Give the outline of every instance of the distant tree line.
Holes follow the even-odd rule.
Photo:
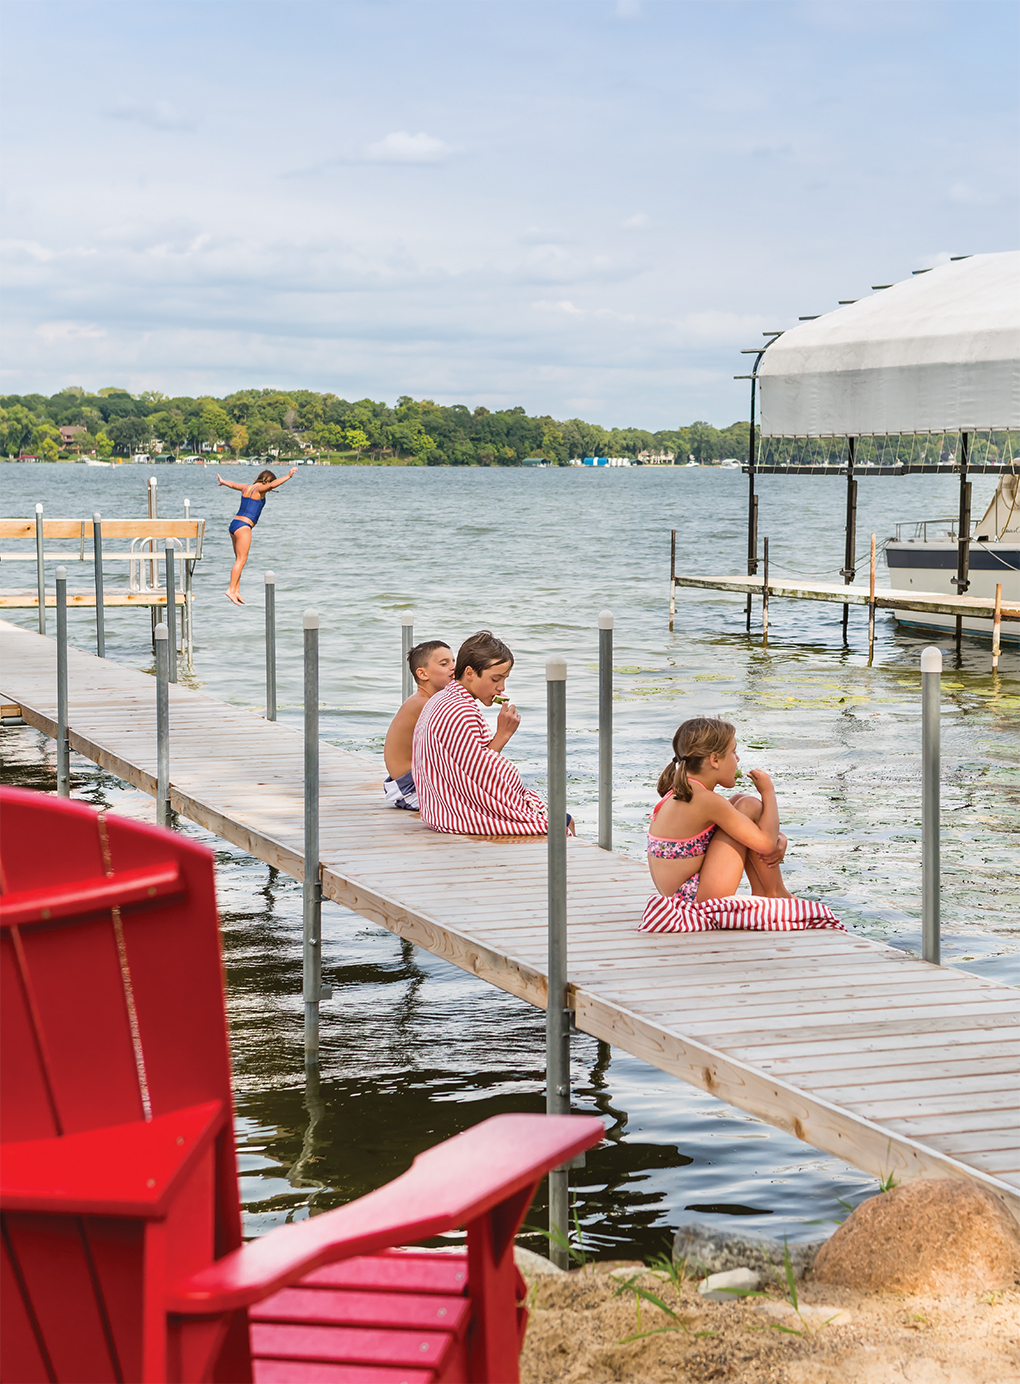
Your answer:
[[[541,457],[561,465],[580,457],[675,453],[679,464],[692,456],[699,462],[747,456],[749,424],[741,421],[721,430],[704,421],[656,432],[635,428],[608,429],[575,418],[559,422],[550,416],[529,416],[522,407],[494,411],[402,397],[392,406],[366,398],[352,403],[333,394],[299,390],[248,389],[223,397],[170,397],[152,390],[136,395],[112,386],[92,394],[71,386],[47,398],[38,394],[0,396],[0,453],[11,458],[29,453],[54,462],[65,451],[59,428],[82,427],[69,451],[94,451],[101,457],[151,451],[155,442],[174,456],[197,452],[204,446],[227,449],[236,456],[295,458],[310,449],[354,459],[425,465],[513,466],[530,457]]]

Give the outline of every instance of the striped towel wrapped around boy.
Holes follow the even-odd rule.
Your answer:
[[[428,700],[415,728],[412,758],[412,776],[417,789],[421,821],[436,831],[489,836],[539,836],[548,834],[548,818],[542,798],[525,787],[514,764],[487,745],[493,735],[480,711],[477,700],[456,680]]]

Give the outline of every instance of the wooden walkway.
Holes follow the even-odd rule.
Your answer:
[[[635,931],[650,884],[644,864],[578,840],[568,841],[569,970],[578,1027],[878,1177],[961,1176],[986,1185],[1020,1218],[1020,1133],[1017,992],[1010,987],[953,969],[934,967],[866,939],[841,933],[648,935]],[[324,895],[530,1003],[545,1007],[546,844],[544,839],[492,841],[433,834],[413,816],[383,806],[378,763],[323,743],[321,758],[321,848]],[[178,683],[170,686],[172,804],[176,811],[266,862],[302,879],[302,733],[236,709]],[[155,793],[155,681],[141,672],[73,650],[68,657],[71,748],[149,794]],[[0,689],[4,702],[20,704],[26,722],[53,736],[56,730],[54,641],[0,621]]]
[[[992,618],[995,610],[994,597],[958,596],[932,592],[907,591],[876,587],[874,602],[876,609],[892,609],[974,617]],[[795,578],[768,581],[769,596],[868,606],[871,600],[869,586],[806,581]],[[676,587],[724,591],[761,597],[764,591],[763,578],[734,576],[720,577],[676,575],[672,579]],[[1001,620],[1005,622],[1020,622],[1020,601],[1003,599],[1001,603]],[[1007,568],[1003,575],[1013,576]]]

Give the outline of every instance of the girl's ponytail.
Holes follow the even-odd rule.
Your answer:
[[[724,755],[735,737],[735,726],[720,719],[699,717],[683,722],[673,738],[674,757],[659,776],[657,792],[661,798],[671,794],[677,801],[690,802],[693,794],[689,778],[689,769],[696,775],[705,759],[712,754]]]
[[[674,758],[665,768],[659,778],[656,791],[661,798],[671,794],[679,801],[690,802],[692,795],[692,790],[688,780],[687,767],[687,756]]]

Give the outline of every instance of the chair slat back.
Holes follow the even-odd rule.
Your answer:
[[[211,853],[186,839],[42,794],[4,788],[0,793],[0,1137],[8,1145],[142,1122],[211,1100],[230,1110],[230,1079]],[[181,1182],[165,1220],[5,1209],[3,1217],[2,1273],[4,1327],[0,1376],[5,1381],[137,1380],[147,1376],[142,1355],[158,1350],[165,1328],[162,1304],[167,1278],[193,1270],[241,1243],[233,1138],[228,1116],[226,1129]],[[123,905],[109,906],[109,892],[125,872],[142,870],[168,883],[146,889],[122,887]],[[100,886],[107,891],[107,907],[96,907]]]

